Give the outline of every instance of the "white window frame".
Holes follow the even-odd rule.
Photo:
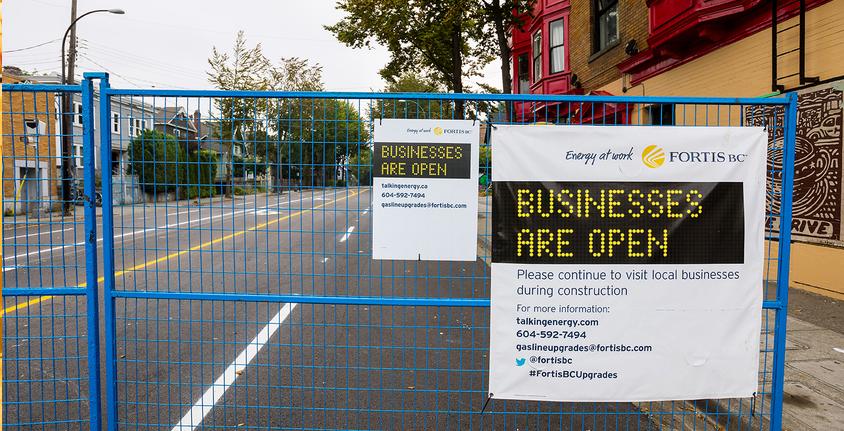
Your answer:
[[[118,113],[112,113],[111,126],[111,132],[114,134],[120,134],[120,117]]]
[[[533,78],[532,80],[534,84],[542,79],[542,30],[540,29],[533,34],[531,41],[531,55],[532,63],[531,62]]]
[[[136,137],[140,136],[142,132],[141,128],[142,120],[139,118],[129,117],[128,124],[129,122],[129,133],[130,137]]]
[[[566,32],[566,25],[564,16],[550,22],[549,25],[549,75],[564,72],[566,69],[565,46]],[[556,23],[562,26],[562,40],[556,45],[554,45],[553,35],[554,35],[552,28]],[[554,70],[554,58],[555,52],[558,52],[560,57],[562,67],[558,70]]]
[[[83,153],[83,145],[74,143],[73,146],[73,153],[72,157],[74,161],[76,168],[83,168],[83,159],[82,161]]]
[[[83,124],[83,108],[82,103],[74,101],[72,103],[73,116],[72,114],[72,124],[82,126]]]

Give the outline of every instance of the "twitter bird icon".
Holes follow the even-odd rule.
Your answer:
[[[521,367],[522,366],[525,364],[526,360],[525,358],[517,358],[515,361],[517,366]]]

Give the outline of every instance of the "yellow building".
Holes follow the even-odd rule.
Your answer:
[[[59,124],[57,116],[58,100],[54,93],[42,92],[4,92],[2,96],[2,158],[3,208],[4,214],[42,213],[51,209],[58,198],[60,181],[59,176],[60,159],[57,155]],[[23,82],[21,78],[4,70],[3,83],[16,83]]]
[[[604,86],[609,90],[634,95],[661,96],[712,96],[747,97],[776,93],[797,92],[799,100],[795,166],[790,286],[844,300],[844,238],[842,234],[842,176],[842,96],[844,92],[844,15],[844,0],[806,1],[779,7],[775,30],[772,25],[770,1],[749,10],[737,26],[715,36],[711,45],[691,50],[687,59],[682,54],[666,61],[665,54],[638,64],[636,55],[620,64],[621,78]],[[664,2],[651,2],[649,43],[661,26],[673,26],[683,15],[660,14],[654,7]],[[660,46],[651,46],[642,58],[653,54]],[[778,220],[769,218],[769,227],[778,227]],[[801,3],[806,7],[802,18],[799,8]]]

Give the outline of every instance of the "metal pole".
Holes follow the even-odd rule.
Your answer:
[[[97,249],[96,218],[94,170],[94,133],[92,125],[94,121],[93,96],[93,84],[90,77],[86,75],[82,82],[83,126],[83,132],[84,193],[85,197],[84,214],[85,238],[86,276],[86,303],[87,307],[88,347],[89,397],[90,429],[97,431],[102,430],[101,409],[100,361],[99,333],[99,296],[97,266]]]
[[[62,92],[62,121],[61,125],[62,141],[62,167],[61,171],[62,177],[61,185],[62,189],[62,211],[63,215],[67,216],[71,215],[74,203],[71,202],[71,197],[70,190],[72,177],[70,164],[72,160],[71,154],[72,144],[72,125],[73,113],[71,113],[71,101],[72,95],[69,96],[67,92]],[[68,68],[71,76],[70,81],[73,82],[73,75],[74,71],[76,50],[75,33],[75,24],[77,20],[77,1],[73,0],[71,6],[71,23],[65,32],[62,41],[61,52],[62,50],[61,61],[62,71],[61,84],[68,84],[65,66],[66,59],[68,62]],[[72,33],[71,44],[71,58],[67,59],[65,55],[65,44],[68,33]]]
[[[102,192],[103,196],[102,211],[103,246],[102,250],[103,268],[103,297],[104,307],[103,311],[105,354],[105,373],[106,379],[105,386],[107,423],[106,430],[117,430],[117,418],[116,351],[116,338],[114,299],[115,274],[114,263],[114,238],[112,180],[111,172],[112,164],[112,157],[102,157],[102,170],[108,173],[102,177]],[[100,98],[99,103],[101,124],[108,124],[111,114],[108,74],[103,73],[96,76],[100,78]],[[110,154],[111,148],[111,134],[110,127],[100,127],[100,148],[101,154]]]
[[[770,430],[781,430],[782,426],[785,355],[786,347],[789,276],[791,243],[794,163],[795,163],[795,148],[798,100],[797,92],[792,92],[787,95],[788,103],[784,108],[784,121],[782,147],[782,167],[780,217],[780,234],[778,246],[778,256],[776,302],[778,306],[775,312],[774,356],[772,375],[770,426]],[[773,120],[774,136],[776,136],[776,120]]]
[[[772,8],[771,13],[772,24],[771,22],[771,61],[772,73],[771,77],[772,83],[771,92],[780,92],[778,83],[777,70],[778,62],[777,49],[777,0],[772,0],[771,5]]]
[[[72,120],[75,113],[71,112],[71,99],[65,91],[62,95],[62,167],[62,190],[63,212],[65,216],[70,215],[74,204],[71,200],[70,191],[72,176],[70,163],[72,159],[71,151],[72,147]],[[74,82],[74,74],[76,50],[76,35],[75,24],[84,17],[95,13],[106,12],[114,14],[123,14],[124,10],[116,9],[99,9],[90,11],[76,18],[76,0],[72,1],[71,22],[64,34],[61,45],[62,57],[61,55],[62,74],[61,81],[63,85]],[[65,46],[68,35],[71,35],[70,52],[68,61],[67,75],[65,67]]]

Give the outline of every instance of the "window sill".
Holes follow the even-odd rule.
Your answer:
[[[620,38],[615,41],[602,49],[594,53],[588,58],[588,62],[592,62],[620,45]]]

